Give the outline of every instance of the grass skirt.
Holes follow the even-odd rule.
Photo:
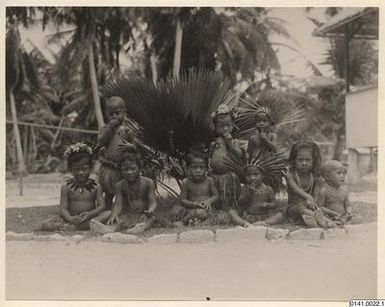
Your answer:
[[[102,163],[100,167],[99,174],[99,184],[101,185],[103,192],[109,193],[111,194],[115,194],[115,187],[116,183],[122,179],[120,170],[109,166],[103,163]]]

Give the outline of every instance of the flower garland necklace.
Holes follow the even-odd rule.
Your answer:
[[[313,188],[314,182],[313,174],[311,172],[310,175],[310,182],[309,184],[305,189],[302,185],[298,174],[296,170],[295,172],[295,176],[297,181],[299,185],[305,192],[309,191],[311,192]]]

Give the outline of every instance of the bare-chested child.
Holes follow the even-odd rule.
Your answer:
[[[268,152],[276,152],[276,143],[277,135],[273,131],[274,123],[270,114],[271,112],[269,108],[265,107],[261,107],[256,111],[255,118],[256,130],[254,134],[250,137],[247,148],[247,152],[249,156],[254,155],[257,151],[262,150]]]
[[[105,194],[106,207],[110,210],[115,192],[116,183],[122,179],[120,168],[121,158],[121,154],[118,148],[126,141],[133,143],[134,140],[127,127],[123,126],[123,122],[125,114],[125,103],[123,99],[119,97],[113,96],[106,101],[106,109],[108,122],[99,132],[99,137],[98,144],[102,150],[99,158],[101,165],[99,172],[99,181]]]
[[[207,219],[211,210],[213,203],[218,200],[218,192],[213,179],[207,176],[208,162],[208,157],[194,155],[193,153],[189,153],[186,158],[188,173],[188,177],[182,181],[180,199],[180,203],[187,211],[182,219],[183,223],[187,225],[201,222]]]
[[[262,169],[255,165],[247,165],[244,169],[244,173],[246,181],[246,184],[241,187],[241,195],[239,201],[240,204],[243,209],[243,213],[242,215],[243,219],[252,224],[258,223],[270,225],[277,224],[283,221],[284,217],[277,205],[274,190],[263,182],[264,174]]]
[[[91,224],[91,228],[94,232],[101,233],[105,233],[121,231],[127,229],[126,233],[133,234],[140,234],[152,226],[155,221],[154,210],[156,209],[155,192],[155,185],[152,179],[140,175],[140,170],[141,160],[135,146],[131,145],[121,151],[123,162],[122,160],[121,167],[122,179],[116,183],[116,200],[111,215],[106,226],[94,220]]]
[[[233,138],[232,134],[234,126],[233,120],[234,116],[233,112],[225,105],[220,105],[217,111],[212,114],[214,122],[217,138],[210,144],[210,166],[214,175],[214,179],[219,195],[219,200],[213,208],[218,211],[215,218],[213,219],[213,223],[224,224],[231,222],[237,225],[248,226],[248,223],[239,217],[238,211],[238,200],[240,192],[240,182],[238,176],[231,172],[226,165],[226,159],[233,155],[238,159],[242,159],[244,154],[241,149],[239,141]]]
[[[323,163],[321,170],[323,179],[324,178],[325,182],[318,195],[317,202],[324,214],[334,220],[345,222],[349,221],[353,217],[352,210],[350,203],[348,190],[344,187],[346,172],[347,172],[345,166],[340,161],[330,160]]]
[[[322,182],[318,175],[319,167],[321,162],[321,158],[318,145],[312,142],[298,142],[293,145],[288,159],[289,165],[289,169],[285,176],[288,188],[288,202],[287,215],[295,221],[299,221],[310,227],[330,227],[335,226],[323,214],[316,202],[317,196],[322,186]]]
[[[67,165],[73,177],[69,179],[61,186],[59,210],[60,208],[60,215],[43,222],[40,229],[46,231],[75,230],[85,230],[89,229],[89,224],[91,219],[97,220],[101,223],[106,222],[112,212],[106,210],[101,187],[93,179],[89,178],[92,170],[92,162],[93,156],[92,149],[85,144],[81,143],[77,143],[68,147],[64,155],[67,160]]]

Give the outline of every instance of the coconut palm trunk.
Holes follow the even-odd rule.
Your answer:
[[[182,44],[183,34],[183,30],[181,22],[180,17],[178,17],[176,26],[175,41],[174,57],[173,68],[173,74],[174,76],[179,74],[180,70],[181,62],[181,54]]]
[[[18,171],[20,176],[22,176],[26,171],[24,159],[22,146],[20,134],[19,127],[17,123],[17,115],[15,101],[12,87],[9,92],[11,111],[13,123],[13,127],[14,135],[16,143],[17,156],[18,160]]]
[[[94,63],[94,56],[93,47],[91,43],[90,43],[88,47],[88,60],[91,85],[91,88],[94,105],[96,120],[97,118],[98,127],[99,129],[103,127],[104,125],[103,115],[102,115],[100,99],[98,89],[98,84],[95,66]]]

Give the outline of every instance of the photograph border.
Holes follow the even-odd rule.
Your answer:
[[[3,230],[0,242],[1,257],[2,285],[0,292],[0,306],[51,306],[74,306],[78,307],[85,306],[106,306],[106,301],[49,301],[5,300],[5,201],[5,133],[6,129],[5,116],[5,10],[6,6],[142,6],[215,6],[219,7],[228,6],[238,6],[285,7],[302,7],[306,6],[323,7],[331,6],[336,7],[379,7],[379,51],[378,56],[379,60],[378,93],[378,151],[378,172],[377,191],[378,195],[377,242],[377,297],[385,299],[385,184],[385,156],[384,152],[385,140],[385,82],[384,78],[385,70],[384,63],[385,55],[384,51],[385,31],[384,11],[385,7],[385,1],[379,0],[358,0],[342,1],[320,0],[314,1],[286,0],[236,1],[224,0],[216,1],[212,0],[186,1],[134,0],[129,2],[120,0],[109,3],[105,1],[90,1],[80,0],[73,3],[66,1],[55,1],[17,0],[1,2],[1,13],[0,20],[2,24],[0,35],[3,42],[0,48],[2,73],[0,78],[1,82],[2,103],[0,105],[1,122],[3,126],[0,139],[0,159],[2,167],[0,169],[0,193],[1,201],[4,205],[0,215],[0,224]],[[119,306],[199,306],[203,304],[213,306],[292,306],[325,306],[324,301],[254,301],[248,302],[220,301],[108,301],[108,306],[114,307]],[[348,302],[334,302],[328,301],[327,306],[348,306]]]

